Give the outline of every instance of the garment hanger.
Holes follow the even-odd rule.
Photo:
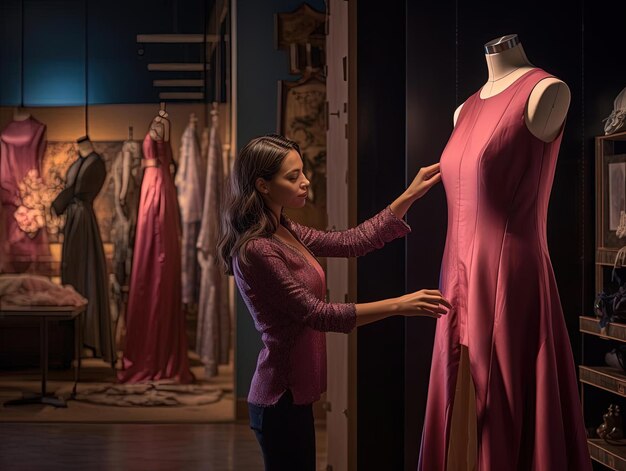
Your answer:
[[[76,142],[79,144],[79,153],[82,157],[86,157],[83,153],[87,151],[87,145],[91,146],[91,151],[93,151],[93,145],[92,145],[89,137],[88,90],[88,30],[89,32],[88,23],[88,2],[85,2],[84,9],[85,32],[85,36],[84,40],[85,44],[85,55],[84,78],[85,94],[84,117],[84,136],[78,138]],[[83,144],[81,149],[81,143]]]
[[[25,35],[24,30],[25,23],[24,16],[24,0],[22,0],[20,4],[21,12],[21,48],[20,55],[21,53],[20,66],[20,104],[14,109],[13,118],[14,121],[24,121],[30,118],[32,116],[24,108],[24,60],[25,56],[24,51],[24,39]]]
[[[168,114],[166,110],[166,103],[164,102],[160,102],[160,109],[158,113],[158,116],[162,118],[167,120],[169,115]]]
[[[170,122],[168,118],[168,114],[166,110],[166,102],[160,102],[160,108],[157,114],[153,120],[150,126],[150,135],[153,140],[158,141],[169,141],[169,132]]]
[[[83,158],[88,156],[95,151],[93,144],[90,139],[89,135],[84,135],[86,136],[79,137],[76,141],[78,145],[79,156]]]

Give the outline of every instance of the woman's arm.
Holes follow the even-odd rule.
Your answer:
[[[411,184],[393,203],[375,216],[356,227],[342,231],[321,231],[289,221],[288,226],[298,237],[316,256],[329,257],[355,257],[364,255],[376,249],[382,248],[385,244],[410,232],[410,228],[402,219],[412,204],[440,181],[439,163],[427,167],[421,168]]]
[[[361,326],[381,320],[394,315],[411,316],[421,316],[437,318],[446,313],[452,307],[449,303],[443,296],[439,290],[429,290],[425,289],[396,298],[367,303],[356,304],[356,325]]]
[[[244,265],[238,262],[235,271],[237,276],[241,277],[238,284],[252,304],[250,308],[259,309],[280,317],[288,316],[318,331],[348,333],[356,326],[363,325],[395,315],[439,317],[447,311],[442,308],[450,305],[437,290],[423,290],[400,297],[369,303],[356,304],[348,303],[330,303],[320,299],[303,283],[295,278],[280,253],[263,241],[259,239],[249,242],[247,251],[250,264]]]
[[[414,202],[428,192],[428,190],[438,183],[441,179],[440,170],[440,164],[437,163],[430,166],[421,168],[411,184],[390,206],[392,212],[399,218],[403,218],[406,213]]]
[[[381,248],[387,243],[395,239],[406,235],[411,229],[403,220],[395,216],[389,206],[373,217],[353,228],[341,231],[322,231],[298,224],[288,220],[286,225],[314,255],[322,257],[358,257]]]

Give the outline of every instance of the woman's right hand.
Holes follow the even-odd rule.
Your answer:
[[[397,314],[409,317],[414,316],[422,316],[438,318],[447,313],[452,307],[448,300],[443,297],[442,293],[438,290],[424,289],[396,298],[397,306]]]

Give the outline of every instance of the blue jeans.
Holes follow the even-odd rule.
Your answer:
[[[316,465],[315,434],[312,405],[294,405],[291,391],[287,390],[276,404],[272,406],[260,406],[249,403],[250,427],[254,432],[262,450],[266,471],[315,471]]]

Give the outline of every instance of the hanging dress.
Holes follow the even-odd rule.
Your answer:
[[[4,237],[7,251],[4,263],[6,270],[22,271],[31,268],[32,263],[46,259],[50,256],[44,213],[37,208],[41,207],[36,200],[39,195],[37,188],[41,183],[41,165],[46,145],[45,134],[46,126],[34,118],[30,117],[24,120],[15,120],[8,124],[0,134],[0,203],[3,207]]]
[[[181,302],[180,220],[175,187],[169,168],[173,158],[169,141],[155,141],[148,132],[143,142],[143,158],[146,165],[142,181],[128,304],[126,315],[126,335],[123,359],[123,369],[117,373],[119,382],[132,383],[166,380],[189,384],[193,379],[189,366],[185,320]]]
[[[196,124],[190,122],[183,133],[181,140],[181,144],[175,181],[181,215],[182,233],[181,271],[182,277],[182,301],[186,304],[194,304],[198,303],[199,279],[199,273],[196,244],[202,215],[202,206],[204,197],[205,177],[205,168],[200,151],[200,146],[196,132]]]
[[[111,327],[108,292],[108,278],[104,250],[96,217],[93,207],[93,202],[103,186],[106,176],[106,165],[98,153],[93,152],[85,157],[80,157],[68,168],[65,187],[51,204],[57,215],[66,214],[62,251],[61,270],[62,283],[71,285],[76,291],[89,301],[83,319],[83,344],[92,349],[95,357],[100,357],[110,363],[115,357]]]
[[[551,143],[545,143],[530,133],[525,123],[525,106],[536,83],[551,76],[540,69],[534,69],[519,78],[499,94],[483,99],[478,91],[468,99],[461,109],[457,124],[441,157],[441,172],[448,203],[448,229],[440,280],[441,291],[454,308],[437,322],[419,469],[423,471],[443,471],[447,469],[447,450],[462,344],[469,352],[469,370],[475,389],[476,430],[477,442],[476,469],[480,471],[497,470],[550,470],[587,471],[591,469],[572,353],[547,246],[546,225],[548,205],[562,132]]]
[[[129,281],[133,256],[133,249],[137,220],[141,183],[141,142],[129,140],[123,143],[122,149],[118,154],[112,165],[111,171],[113,175],[114,185],[115,211],[111,237],[113,244],[113,272],[120,287],[126,285]]]
[[[205,367],[205,376],[210,377],[218,374],[218,365],[228,364],[230,347],[231,325],[228,295],[228,279],[221,271],[217,259],[218,224],[221,208],[221,199],[224,176],[221,144],[219,136],[217,111],[213,109],[208,149],[206,187],[200,233],[197,242],[199,260],[201,269],[200,300],[199,304],[196,340],[196,350]]]

